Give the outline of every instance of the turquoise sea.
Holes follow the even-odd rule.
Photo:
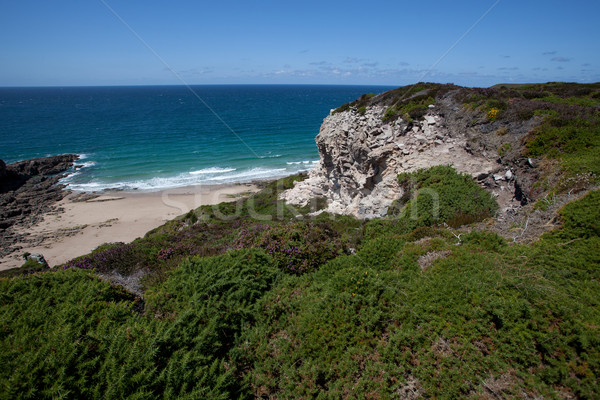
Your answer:
[[[80,154],[83,167],[64,180],[71,189],[88,191],[105,189],[154,190],[197,184],[216,184],[278,177],[309,169],[319,160],[314,139],[322,121],[331,110],[366,93],[380,93],[392,88],[381,86],[264,85],[202,86],[69,87],[61,88],[0,88],[0,158],[8,163],[28,158],[67,153]]]

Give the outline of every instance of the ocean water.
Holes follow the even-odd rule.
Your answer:
[[[192,86],[193,92],[183,86],[29,88],[0,88],[0,158],[8,163],[24,159],[66,153],[80,154],[82,167],[64,180],[71,189],[89,191],[108,189],[141,190],[155,190],[195,184],[213,184],[248,181],[279,177],[310,169],[319,159],[314,139],[322,121],[331,110],[366,93],[380,93],[392,88],[378,86],[267,85]]]

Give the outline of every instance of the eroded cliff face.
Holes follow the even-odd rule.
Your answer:
[[[305,206],[313,197],[324,197],[327,201],[327,212],[352,215],[361,218],[372,218],[385,215],[391,203],[402,195],[402,190],[397,181],[397,175],[402,172],[408,172],[437,165],[450,165],[460,172],[469,174],[496,193],[502,206],[509,207],[518,203],[514,197],[514,171],[497,161],[498,156],[491,151],[487,153],[484,145],[473,146],[473,137],[480,135],[486,121],[475,127],[472,114],[454,100],[451,93],[431,104],[422,120],[409,122],[401,118],[391,122],[383,122],[386,105],[371,105],[362,110],[351,108],[345,111],[332,113],[325,118],[316,140],[321,160],[309,174],[308,178],[282,194],[281,198],[292,204]],[[525,132],[530,127],[522,127]]]

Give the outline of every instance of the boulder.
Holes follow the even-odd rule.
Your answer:
[[[434,125],[436,124],[436,120],[434,116],[432,116],[428,115],[424,117],[425,120],[428,125]]]

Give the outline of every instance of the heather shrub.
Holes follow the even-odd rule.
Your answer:
[[[93,269],[99,272],[107,272],[116,271],[122,274],[129,274],[138,267],[142,265],[145,258],[143,255],[140,247],[133,243],[128,244],[120,243],[103,245],[88,255],[80,257],[68,262],[63,265],[64,269],[72,268],[87,269]]]
[[[290,222],[278,225],[250,224],[242,228],[234,243],[234,247],[238,249],[256,247],[264,249],[275,261],[277,266],[283,271],[294,274],[302,274],[316,269],[328,260],[334,258],[345,251],[345,245],[340,239],[339,235],[324,222]]]

